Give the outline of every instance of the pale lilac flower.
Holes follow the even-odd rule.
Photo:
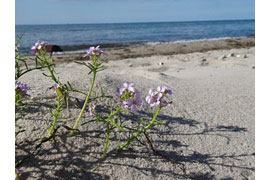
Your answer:
[[[61,88],[60,87],[60,85],[59,84],[55,84],[53,85],[54,89],[54,94],[57,94],[57,89]]]
[[[172,94],[172,90],[167,89],[167,87],[165,86],[158,86],[157,89],[157,91],[165,95],[168,93],[170,96]]]
[[[146,100],[151,107],[156,106],[158,106],[160,103],[160,99],[162,98],[162,94],[155,91],[152,92],[152,93],[147,96]]]
[[[136,92],[135,91],[135,88],[133,87],[134,83],[125,83],[122,85],[122,89],[121,87],[120,92],[121,96],[124,91],[128,91],[132,93]]]
[[[146,101],[149,105],[150,104],[152,96],[153,96],[154,89],[152,87],[149,91],[147,96],[146,97]]]
[[[100,47],[101,46],[96,46],[98,47],[90,47],[89,50],[86,51],[86,55],[84,57],[95,55],[99,55],[98,56],[102,54],[103,53],[105,52],[101,50]]]
[[[55,89],[60,88],[60,85],[58,84],[54,84],[53,86]]]
[[[47,42],[43,41],[39,41],[39,40],[34,44],[36,45],[32,46],[31,51],[32,49],[32,55],[33,55],[41,49],[45,47],[47,44]]]
[[[118,101],[120,102],[116,103],[124,109],[128,109],[128,102],[126,101]]]
[[[118,92],[115,94],[117,99],[118,99],[118,103],[116,103],[124,109],[129,109],[133,112],[135,112],[137,109],[137,107],[142,106],[143,102],[141,99],[141,96],[139,92],[135,90],[134,85],[133,83],[124,83]]]
[[[136,91],[135,90],[134,96],[133,98],[128,100],[128,105],[133,113],[135,113],[137,109],[136,106],[142,106],[143,102],[141,99],[140,93]]]
[[[92,101],[94,102],[91,102],[87,104],[90,116],[92,116],[96,114],[96,101]]]
[[[171,95],[172,94],[172,90],[167,89],[167,87],[165,86],[158,86],[157,89],[153,89],[153,88],[149,90],[149,92],[146,98],[146,102],[150,105],[150,107],[156,106],[160,106],[159,105],[163,107],[166,106],[170,106],[171,104],[171,102],[166,102],[164,99],[167,94]]]
[[[18,81],[17,83],[16,81],[15,88],[16,89],[17,89],[22,97],[27,97],[25,96],[30,97],[29,93],[28,95],[27,92],[29,89],[29,87],[28,87],[22,83]]]

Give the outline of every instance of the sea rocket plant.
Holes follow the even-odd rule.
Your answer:
[[[43,47],[44,49],[47,44],[47,42],[43,41],[39,41],[39,40],[35,43],[34,47],[33,45],[31,49],[32,51],[32,55],[33,55],[37,52],[39,52]]]
[[[159,121],[158,122],[157,117],[163,107],[170,106],[171,102],[164,101],[167,94],[172,95],[172,90],[167,89],[167,87],[165,86],[159,86],[155,89],[150,89],[148,94],[146,98],[146,102],[150,105],[151,108],[155,106],[157,106],[158,107],[156,111],[153,115],[153,117],[151,121],[150,120],[146,126],[142,118],[142,122],[139,122],[138,127],[136,130],[136,131],[133,136],[132,136],[122,145],[118,147],[118,151],[122,150],[126,147],[134,140],[138,140],[138,138],[141,134],[146,133],[147,133],[147,130],[154,126],[166,123],[163,121]],[[141,124],[144,125],[140,128],[139,128]]]
[[[77,119],[73,127],[73,130],[70,131],[69,135],[72,136],[74,132],[74,128],[75,130],[79,124],[81,118],[83,114],[86,109],[88,102],[91,96],[92,92],[95,82],[95,80],[97,72],[103,70],[102,62],[98,62],[98,57],[99,59],[100,55],[104,53],[100,48],[100,46],[96,46],[98,47],[90,47],[88,51],[86,53],[85,57],[89,56],[92,61],[92,62],[87,63],[83,62],[84,63],[78,62],[76,62],[83,65],[89,68],[90,70],[89,74],[92,73],[93,73],[93,76],[90,88],[89,89],[88,93],[85,99],[85,102]]]
[[[91,115],[95,119],[90,121],[103,122],[106,126],[106,139],[103,153],[103,157],[106,155],[109,143],[110,132],[116,130],[116,129],[129,134],[127,141],[120,146],[121,140],[119,136],[119,143],[118,150],[122,150],[130,144],[134,140],[141,141],[138,139],[141,134],[145,134],[151,128],[157,125],[163,124],[165,122],[157,120],[158,115],[163,107],[170,106],[172,102],[166,101],[167,94],[172,95],[172,91],[165,86],[158,86],[155,90],[154,88],[150,89],[146,98],[144,98],[154,112],[151,120],[145,120],[142,118],[138,121],[136,126],[130,127],[121,121],[120,113],[127,113],[129,112],[136,113],[137,109],[143,105],[143,101],[140,93],[135,88],[133,83],[124,83],[117,93],[115,94],[116,98],[115,103],[110,106],[110,114],[105,115],[96,111],[97,99],[105,97],[104,95],[91,97],[97,72],[103,70],[102,62],[100,60],[100,56],[104,53],[98,45],[97,47],[90,47],[87,51],[85,57],[90,56],[90,62],[76,62],[89,68],[93,76],[90,81],[91,85],[87,94],[85,92],[86,97],[83,106],[77,119],[69,135],[73,135],[74,131],[77,127],[86,109],[88,109],[90,117]],[[54,109],[50,111],[54,118],[54,120],[49,131],[48,135],[52,136],[57,122],[60,117],[60,114],[62,110],[63,98],[66,102],[66,98],[68,95],[68,90],[67,85],[60,82],[59,77],[55,77],[55,64],[52,64],[52,57],[48,58],[46,55],[46,50],[45,48],[47,44],[45,41],[38,41],[31,49],[32,53],[36,54],[36,64],[40,63],[41,67],[48,68],[50,74],[43,74],[46,76],[51,78],[55,83],[53,87],[57,96],[57,106],[54,105]],[[21,82],[16,82],[15,89],[16,87],[16,97],[20,100],[28,95],[27,92],[29,88]],[[71,91],[72,90],[71,86],[68,82]],[[18,78],[22,74],[18,74]],[[120,131],[116,131],[116,133]]]

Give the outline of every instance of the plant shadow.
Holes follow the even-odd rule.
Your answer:
[[[45,179],[109,179],[110,175],[100,169],[115,167],[120,168],[125,167],[136,170],[147,176],[156,177],[160,175],[165,175],[172,178],[186,179],[181,169],[167,170],[161,167],[141,167],[138,163],[134,163],[134,159],[146,160],[151,164],[155,160],[159,162],[168,161],[156,155],[147,146],[143,147],[139,144],[133,143],[132,148],[120,152],[116,154],[116,149],[111,149],[105,158],[102,158],[102,148],[104,145],[104,139],[105,135],[104,126],[95,126],[89,125],[85,128],[81,127],[83,130],[75,133],[74,137],[68,137],[67,132],[63,131],[57,133],[53,142],[46,142],[37,152],[33,153],[34,146],[30,146],[24,145],[15,147],[17,152],[15,156],[17,161],[24,159],[23,163],[19,166],[30,170],[22,174],[21,179],[25,179],[32,178],[37,179],[41,177]],[[163,114],[159,114],[158,118],[165,121],[165,131],[161,131],[158,127],[151,128],[150,135],[162,135],[171,136],[176,138],[162,140],[157,138],[152,142],[157,151],[177,162],[186,164],[186,167],[191,164],[198,164],[209,170],[202,172],[193,170],[188,173],[195,179],[206,179],[204,180],[216,179],[215,171],[217,166],[232,169],[239,169],[247,171],[254,171],[254,167],[235,165],[234,161],[240,161],[242,158],[255,156],[255,153],[249,154],[226,154],[214,155],[192,150],[187,154],[183,155],[180,151],[174,151],[166,150],[158,147],[166,147],[171,146],[176,149],[188,149],[189,145],[180,141],[182,136],[199,136],[203,135],[212,136],[220,136],[227,139],[227,144],[231,142],[231,137],[227,136],[226,133],[244,133],[249,131],[244,127],[223,125],[211,126],[204,122],[180,117],[174,117]],[[128,114],[124,113],[120,114],[120,118],[125,122],[129,122],[135,126],[142,116],[145,119],[151,119],[153,114],[143,111],[139,111],[135,114]],[[31,113],[38,112],[40,107],[53,108],[49,103],[32,103],[24,113]],[[173,131],[171,127],[184,125],[192,128],[192,131],[180,132]],[[118,143],[118,137],[116,132],[111,134],[110,142],[116,147]],[[97,110],[105,116],[109,116],[110,112],[102,106],[97,106]],[[232,163],[218,163],[217,159],[228,160]],[[128,137],[122,137],[121,142],[126,141]],[[233,179],[233,177],[225,177],[222,179]],[[142,136],[141,139],[147,145],[145,140]],[[72,105],[71,108],[79,108]]]

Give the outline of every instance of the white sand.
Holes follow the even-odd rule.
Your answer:
[[[161,85],[165,85],[173,90],[173,106],[164,109],[158,119],[167,121],[167,125],[156,127],[151,131],[150,136],[156,149],[173,159],[184,163],[189,173],[195,176],[202,175],[197,179],[255,179],[254,173],[255,165],[255,131],[254,127],[255,109],[255,48],[249,48],[225,50],[217,50],[200,53],[193,53],[181,55],[158,56],[110,61],[104,65],[108,68],[97,75],[97,87],[103,87],[106,93],[114,93],[123,82],[134,82],[136,87],[145,98],[149,88]],[[48,142],[43,144],[39,155],[28,159],[21,165],[21,169],[25,171],[23,178],[28,179],[153,179],[184,179],[182,171],[176,165],[157,156],[148,148],[134,143],[133,150],[123,152],[117,155],[109,154],[105,160],[101,158],[105,137],[103,124],[94,123],[79,127],[81,134],[77,133],[75,137],[66,138],[66,130],[59,131],[55,145]],[[47,132],[45,122],[52,122],[52,118],[48,111],[52,103],[56,103],[55,99],[49,100],[44,99],[37,102],[30,101],[22,120],[17,123],[27,130],[18,136],[17,141],[39,137]],[[69,80],[76,89],[87,91],[90,84],[91,76],[87,75],[87,68],[74,63],[59,64],[56,69],[62,82]],[[47,89],[54,83],[43,75],[39,70],[23,76],[21,81],[31,87],[30,93],[32,97],[47,97],[53,95],[52,90]],[[65,111],[66,120],[60,120],[59,124],[64,123],[72,128],[80,111],[78,107],[71,107],[69,111]],[[16,147],[16,160],[22,159],[32,147]],[[139,113],[133,116],[123,116],[127,121],[136,119],[137,115],[149,116],[144,112],[149,112],[145,104]],[[109,151],[114,150],[117,145],[117,139],[112,133],[111,145]],[[90,119],[86,112],[81,122],[85,122]],[[234,57],[220,58],[233,53]],[[30,132],[34,126],[38,129],[34,132]],[[75,94],[70,95],[79,97],[82,102],[82,97]],[[95,171],[92,169],[98,166]]]

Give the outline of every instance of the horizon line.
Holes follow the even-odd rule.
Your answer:
[[[192,20],[176,21],[149,21],[133,22],[109,22],[93,23],[60,23],[44,24],[16,24],[15,22],[15,26],[26,25],[30,25],[28,26],[35,25],[76,25],[91,24],[95,25],[100,24],[128,24],[145,23],[167,23],[184,22],[199,22],[216,21],[233,21],[250,20],[254,20],[255,22],[255,18],[253,19],[218,19],[214,20],[216,19],[208,20]]]

